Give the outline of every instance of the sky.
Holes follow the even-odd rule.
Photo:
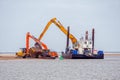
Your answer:
[[[80,37],[84,36],[86,30],[88,30],[90,35],[91,33],[92,28],[95,28],[95,49],[99,50],[116,52],[120,52],[120,35],[119,37],[120,31],[120,0],[0,0],[0,52],[15,52],[19,50],[19,48],[25,47],[25,37],[27,32],[29,32],[33,35],[38,38],[40,34],[46,25],[49,20],[55,17],[60,21],[66,29],[69,25],[70,27],[70,33],[71,33],[79,40]],[[63,51],[65,50],[66,42],[66,36],[53,24],[52,24],[49,29],[44,36],[41,41],[45,43],[48,47],[49,49],[57,51]],[[31,48],[34,44],[34,41],[30,39],[30,44]],[[71,41],[70,45],[72,49]]]

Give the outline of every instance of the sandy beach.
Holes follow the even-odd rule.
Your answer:
[[[6,53],[8,54],[0,54],[0,60],[12,60],[21,59],[23,58],[19,58],[14,54],[10,54]],[[105,53],[105,57],[116,56],[120,56],[120,53]]]

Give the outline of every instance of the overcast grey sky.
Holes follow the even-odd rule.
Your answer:
[[[95,28],[95,48],[99,50],[110,51],[120,51],[120,35],[119,37],[120,31],[120,0],[0,0],[0,52],[3,52],[10,51],[10,52],[19,50],[19,48],[24,47],[25,47],[25,38],[26,32],[29,32],[36,37],[39,37],[39,35],[42,31],[47,23],[51,18],[56,17],[65,27],[70,26],[70,32],[78,39],[83,35],[86,30],[90,31],[91,33],[92,28]],[[58,51],[62,51],[65,49],[66,43],[66,36],[53,24],[46,33],[42,40],[43,42],[47,44],[50,49]],[[34,43],[33,40],[32,42],[31,40],[31,47]]]

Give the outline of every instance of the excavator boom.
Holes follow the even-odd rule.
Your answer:
[[[48,29],[53,22],[65,35],[67,35],[67,31],[64,27],[60,22],[61,21],[59,21],[55,18],[54,18],[50,20],[47,24],[42,32],[39,37],[38,40],[41,40],[45,33]],[[71,34],[70,33],[69,37],[71,40],[73,44],[77,43],[77,39]]]
[[[53,51],[50,51],[47,46],[47,45],[40,41],[32,35],[30,35],[29,31],[26,35],[26,51],[25,56],[30,55],[31,57],[35,57],[38,58],[40,54],[42,57],[46,57],[47,58],[48,57],[54,59],[57,57],[58,57],[58,56],[57,52]],[[35,47],[33,47],[29,48],[29,40],[30,38],[34,40],[36,43],[35,42]]]
[[[34,41],[40,45],[45,49],[48,50],[47,45],[46,47],[46,43],[45,45],[44,43],[39,41],[38,39],[31,35],[30,35],[29,31],[26,35],[26,51],[27,55],[29,52],[29,40],[30,38],[34,40]]]

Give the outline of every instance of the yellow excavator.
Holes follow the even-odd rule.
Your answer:
[[[66,29],[65,28],[60,22],[60,20],[59,22],[56,18],[52,18],[47,24],[44,29],[40,35],[38,39],[39,40],[41,41],[42,38],[52,23],[54,23],[67,37],[68,39],[69,37],[68,41],[70,39],[73,45],[73,48],[72,49],[68,49],[68,47],[65,49],[68,50],[64,52],[66,53],[62,53],[63,57],[65,58],[80,59],[103,59],[104,57],[103,51],[98,51],[98,53],[96,54],[94,54],[94,28],[92,31],[92,40],[90,39],[88,39],[88,31],[86,32],[85,39],[81,38],[79,42],[70,32],[68,36],[68,33],[69,31]]]

